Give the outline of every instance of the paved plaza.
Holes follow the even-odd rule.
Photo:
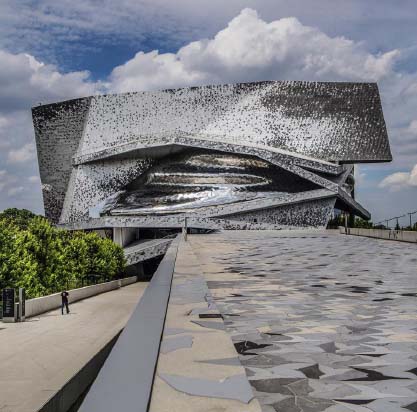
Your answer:
[[[308,412],[319,411],[334,412],[367,411],[384,412],[417,411],[417,245],[342,235],[333,232],[239,231],[200,236],[189,236],[189,240],[219,310],[225,318],[225,323],[256,396],[265,412]]]

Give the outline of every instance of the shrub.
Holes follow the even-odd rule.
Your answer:
[[[103,239],[95,233],[71,232],[53,227],[44,217],[37,216],[26,210],[9,209],[0,214],[0,289],[7,287],[24,287],[28,298],[37,297],[88,284],[92,276],[100,282],[112,280],[124,272],[125,264],[123,249],[109,239]]]

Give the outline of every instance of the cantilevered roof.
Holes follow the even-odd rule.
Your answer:
[[[252,144],[260,144],[323,160],[353,162],[391,161],[391,154],[378,89],[376,83],[333,83],[286,81],[263,82],[196,87],[152,92],[141,92],[87,97],[89,109],[78,154],[89,153],[125,143],[129,143],[133,140],[172,134],[184,134],[211,137],[222,137],[227,141],[246,141]],[[34,117],[45,112],[40,108],[34,108]]]
[[[118,144],[129,143],[133,140],[159,136],[188,134],[208,138],[213,137],[232,142],[237,141],[264,145],[323,160],[353,162],[391,161],[391,154],[377,85],[373,83],[322,83],[312,82],[270,81],[264,82],[207,86],[160,91],[119,94],[92,97],[79,153],[89,153]]]

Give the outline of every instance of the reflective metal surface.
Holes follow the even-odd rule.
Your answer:
[[[115,199],[109,199],[102,211],[102,214],[162,214],[183,213],[204,207],[222,205],[256,199],[266,198],[272,194],[283,193],[293,193],[317,189],[315,184],[273,165],[253,157],[198,150],[194,150],[181,154],[163,159],[127,186],[123,192]]]

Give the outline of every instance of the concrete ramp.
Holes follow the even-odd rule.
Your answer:
[[[89,298],[70,305],[71,314],[62,316],[59,309],[29,319],[23,323],[0,324],[0,411],[5,412],[35,412],[40,411],[57,412],[66,411],[91,382],[105,358],[106,353],[100,352],[113,341],[124,327],[133,310],[146,288],[147,283],[141,282]],[[84,369],[90,362],[90,369]]]

